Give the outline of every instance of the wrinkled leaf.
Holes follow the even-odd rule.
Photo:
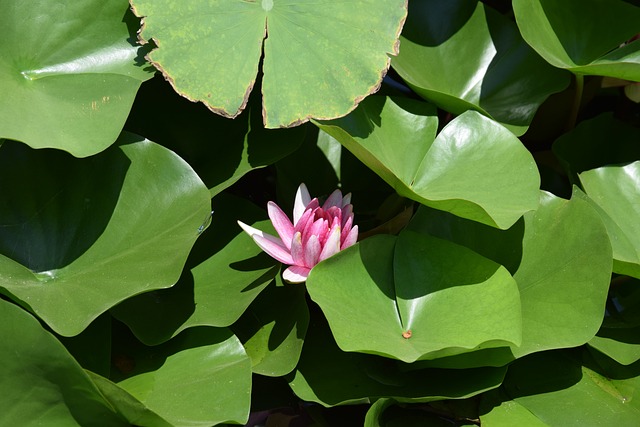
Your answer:
[[[75,159],[65,153],[51,150],[32,150],[19,143],[4,143],[0,149],[0,191],[5,201],[0,213],[0,290],[34,312],[59,334],[69,336],[78,334],[96,317],[121,301],[147,290],[170,287],[177,281],[188,254],[198,235],[199,228],[208,217],[210,210],[209,192],[188,164],[167,149],[132,134],[124,134],[117,145],[98,155],[85,159]]]
[[[509,228],[523,213],[537,208],[540,179],[533,158],[514,135],[502,126],[474,111],[466,112],[451,122],[435,137],[438,121],[432,106],[420,102],[392,98],[370,97],[347,117],[330,122],[318,123],[320,128],[335,138],[379,175],[401,195],[437,209],[449,211],[459,216],[500,228]]]
[[[540,105],[550,94],[563,90],[569,83],[569,74],[551,67],[522,40],[514,23],[481,2],[474,0],[451,0],[444,2],[437,0],[423,0],[418,2],[410,2],[408,18],[402,33],[400,54],[392,61],[393,67],[408,84],[422,97],[455,114],[474,109],[498,121],[520,136],[526,131]]]
[[[264,55],[262,69],[264,73],[262,86],[264,123],[268,128],[292,126],[306,121],[311,117],[329,119],[347,114],[363,98],[377,90],[390,64],[389,55],[397,55],[399,34],[406,15],[406,0],[360,0],[353,2],[334,0],[286,3],[270,0],[242,1],[192,1],[177,3],[165,0],[132,0],[134,12],[145,20],[140,38],[146,41],[153,39],[158,46],[148,57],[182,95],[192,100],[203,102],[210,110],[234,118],[244,107],[256,80],[260,58]]]
[[[3,41],[0,45],[0,86],[2,90],[0,101],[0,137],[23,141],[34,148],[50,147],[65,150],[78,157],[85,157],[98,153],[115,142],[124,124],[141,82],[151,77],[151,73],[142,69],[145,64],[134,41],[138,20],[129,13],[127,0],[93,0],[63,3],[38,0],[13,1],[1,0],[0,5],[0,25],[3,29]]]

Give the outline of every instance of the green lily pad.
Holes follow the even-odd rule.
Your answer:
[[[42,328],[38,321],[25,311],[11,303],[0,299],[0,333],[3,338],[3,344],[0,348],[0,387],[6,391],[0,403],[3,424],[21,426],[64,425],[64,426],[91,425],[108,427],[119,426],[130,426],[132,422],[143,427],[166,427],[161,418],[149,411],[141,408],[135,413],[125,414],[115,409],[103,396],[90,377],[54,336]]]
[[[324,322],[316,322],[312,320],[305,341],[300,361],[295,371],[287,377],[290,386],[298,397],[309,402],[317,402],[326,407],[344,404],[369,403],[373,400],[387,397],[403,402],[427,402],[446,399],[461,399],[473,396],[500,386],[507,368],[479,368],[463,370],[449,369],[412,369],[410,365],[375,356],[358,353],[348,353],[341,351],[334,341],[328,328]]]
[[[640,160],[624,166],[608,166],[584,172],[579,175],[583,187],[588,196],[587,200],[594,204],[606,226],[613,248],[614,265],[613,270],[618,273],[640,278]]]
[[[537,208],[540,179],[533,157],[514,135],[502,126],[474,111],[465,112],[451,122],[435,137],[438,123],[433,106],[420,102],[397,98],[369,97],[348,117],[328,122],[320,122],[317,126],[339,141],[351,152],[395,189],[399,194],[434,208],[451,212],[459,216],[500,228],[508,228],[526,212]]]
[[[455,114],[474,109],[504,125],[517,135],[522,135],[527,129],[540,105],[551,94],[563,90],[569,83],[570,74],[552,67],[536,54],[522,39],[514,23],[481,2],[474,0],[424,0],[417,2],[410,2],[408,18],[402,33],[400,54],[392,60],[392,66],[411,88],[422,97]]]
[[[543,58],[556,67],[568,69],[574,73],[615,77],[627,80],[640,81],[640,40],[626,43],[639,32],[640,8],[627,2],[616,0],[513,0],[513,7],[517,24],[523,37]]]
[[[572,347],[582,345],[594,337],[602,322],[611,273],[611,248],[605,228],[596,211],[586,202],[576,195],[569,201],[542,192],[539,210],[524,215],[525,229],[522,244],[522,260],[514,276],[519,288],[521,297],[523,322],[522,345],[511,348],[515,356],[521,357],[527,354],[548,349]]]
[[[237,224],[238,218],[249,224],[265,216],[264,212],[249,201],[222,194],[213,201],[214,212],[211,225],[198,240],[191,252],[184,271],[176,285],[171,288],[147,292],[128,299],[112,309],[112,314],[121,321],[127,324],[138,338],[147,345],[155,345],[170,339],[183,330],[195,326],[228,326],[235,322],[264,288],[269,284],[280,269],[280,264],[265,254]],[[274,234],[269,221],[263,221],[253,225]]]
[[[635,397],[640,386],[640,379],[638,366],[611,371],[598,366],[587,360],[587,364],[583,365],[575,358],[561,352],[543,352],[522,359],[511,366],[505,379],[505,388],[508,396],[518,405],[522,406],[541,422],[525,425],[572,426],[592,425],[597,426],[632,426],[637,424],[640,419],[640,404]],[[511,405],[499,406],[497,411],[504,412]],[[495,423],[488,426],[498,426],[506,424]],[[508,425],[517,425],[515,421]],[[520,409],[515,412],[524,412]]]
[[[250,403],[251,377],[251,363],[240,342],[229,330],[208,327],[190,328],[166,343],[156,347],[147,347],[138,343],[123,341],[115,345],[114,352],[120,357],[130,361],[133,368],[116,377],[116,384],[173,425],[186,426],[210,426],[225,422],[244,424],[248,418]]]
[[[144,69],[145,62],[141,60],[140,47],[133,42],[138,20],[129,12],[127,0],[93,0],[65,3],[36,0],[17,2],[2,0],[0,4],[0,25],[3,29],[3,41],[0,45],[0,85],[3,89],[0,101],[0,137],[22,141],[34,148],[50,147],[65,150],[78,157],[85,157],[98,153],[114,143],[122,129],[140,84],[154,74]]]
[[[406,231],[397,238],[386,236],[369,238],[315,266],[307,281],[308,292],[325,314],[338,344],[343,350],[371,353],[399,359],[405,362],[449,356],[481,348],[501,347],[510,344],[518,346],[521,338],[520,299],[515,281],[503,267],[461,246],[439,239]]]
[[[135,15],[144,18],[140,38],[144,41],[154,40],[158,47],[147,56],[182,95],[192,100],[202,102],[213,111],[229,117],[236,117],[245,106],[256,79],[260,57],[264,54],[262,87],[264,124],[269,128],[297,125],[312,117],[328,119],[343,116],[353,109],[361,99],[377,90],[390,64],[389,55],[397,55],[399,34],[406,15],[406,0],[360,0],[352,3],[339,0],[285,3],[269,0],[191,2],[187,5],[166,0],[132,0]]]
[[[591,339],[588,344],[593,348],[608,356],[620,364],[627,365],[637,362],[640,358],[640,327],[614,328],[604,328],[603,326],[594,338]]]
[[[306,290],[304,286],[296,285],[283,285],[280,276],[275,279],[278,283],[278,287],[274,284],[261,293],[232,328],[241,340],[248,355],[251,359],[253,372],[258,374],[276,377],[286,375],[295,368],[299,359],[309,320],[309,312],[306,301]]]
[[[124,134],[116,145],[98,155],[85,159],[76,159],[61,151],[30,149],[22,144],[5,142],[0,149],[0,190],[5,201],[0,211],[0,291],[31,310],[59,334],[69,336],[78,334],[94,319],[119,302],[144,291],[169,287],[178,280],[188,254],[210,212],[209,191],[188,164],[167,149],[132,134]]]

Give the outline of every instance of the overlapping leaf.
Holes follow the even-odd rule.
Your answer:
[[[500,385],[506,371],[506,368],[480,368],[464,370],[448,369],[412,369],[410,365],[402,364],[391,360],[369,355],[343,352],[337,346],[324,322],[316,323],[312,322],[308,332],[300,361],[295,371],[287,377],[291,387],[298,397],[306,401],[319,403],[325,406],[331,406],[350,403],[367,403],[374,399],[389,397],[402,402],[426,402],[446,399],[470,397]]]
[[[624,166],[608,166],[587,171],[580,174],[580,180],[590,200],[596,205],[607,228],[614,252],[614,272],[626,274],[640,279],[640,160]]]
[[[148,407],[176,426],[210,426],[225,422],[244,424],[248,417],[250,402],[251,378],[251,363],[240,342],[229,330],[206,327],[199,327],[185,331],[165,344],[154,347],[147,347],[132,343],[116,346],[116,356],[122,360],[127,360],[130,368],[118,375],[117,384]]]
[[[308,293],[320,306],[325,314],[338,344],[343,350],[364,352],[387,356],[409,362],[458,354],[477,349],[521,344],[521,324],[520,299],[515,281],[503,267],[465,248],[446,241],[411,232],[403,232],[397,240],[391,236],[370,238],[314,267],[307,282]]]
[[[575,73],[616,77],[627,80],[640,81],[640,40],[631,41],[640,31],[640,8],[622,0],[567,0],[563,1],[547,0],[513,0],[513,7],[517,23],[523,38],[544,58],[554,66],[567,69]]]
[[[145,64],[134,41],[138,20],[128,12],[128,2],[124,0],[96,0],[62,3],[38,0],[21,1],[1,0],[0,5],[0,25],[3,29],[3,41],[0,45],[0,85],[2,92],[0,103],[0,137],[23,141],[35,148],[51,147],[65,150],[81,158],[102,151],[116,140],[124,124],[140,83],[153,75],[142,68]]]
[[[477,110],[505,125],[517,135],[523,134],[527,129],[537,109],[548,96],[565,88],[569,82],[569,73],[554,69],[541,58],[522,40],[514,23],[481,2],[474,0],[458,0],[443,2],[436,0],[423,0],[410,3],[408,18],[402,33],[400,54],[393,60],[393,67],[415,92],[447,111],[458,114],[470,109]]]
[[[77,335],[96,317],[119,302],[144,291],[169,287],[177,281],[188,254],[210,212],[209,192],[199,178],[185,162],[169,150],[134,135],[126,134],[120,140],[119,144],[96,156],[86,159],[75,159],[65,153],[49,150],[32,150],[21,144],[5,142],[0,149],[0,190],[6,202],[0,211],[0,290],[34,312],[57,332],[63,335]]]
[[[92,379],[55,338],[41,327],[37,320],[20,308],[6,301],[0,299],[0,332],[4,340],[0,348],[0,385],[5,392],[0,402],[1,419],[3,424],[21,426],[62,425],[128,426],[132,423],[144,427],[167,427],[169,424],[131,398],[130,403],[141,405],[134,410],[123,412],[115,408],[103,395]]]
[[[279,270],[279,264],[261,251],[249,236],[244,233],[237,224],[238,218],[250,224],[265,215],[263,211],[247,201],[230,196],[220,195],[214,202],[213,224],[200,238],[191,253],[184,271],[177,284],[170,289],[148,292],[126,300],[111,311],[114,315],[129,326],[140,340],[149,345],[153,345],[166,341],[183,330],[195,326],[229,326],[237,320],[261,291],[268,285]],[[268,231],[269,221],[258,223],[257,227]]]
[[[209,1],[193,0],[177,3],[167,0],[132,0],[136,15],[145,18],[140,38],[155,41],[158,46],[148,57],[183,96],[206,104],[212,111],[234,118],[245,106],[256,79],[260,58],[264,53],[262,90],[264,123],[269,128],[296,125],[312,117],[328,119],[345,115],[364,97],[376,91],[390,64],[389,54],[397,54],[399,34],[406,15],[406,0],[360,0],[353,2],[334,0],[286,3],[270,0],[227,1],[221,0]]]
[[[393,98],[370,97],[347,117],[330,122],[319,122],[319,127],[339,141],[394,188],[399,194],[429,206],[500,228],[509,228],[523,213],[537,208],[538,200],[539,176],[532,156],[512,133],[495,122],[474,111],[468,111],[452,121],[435,137],[438,122],[433,107],[425,103]]]

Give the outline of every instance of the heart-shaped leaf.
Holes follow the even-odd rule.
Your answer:
[[[514,0],[512,4],[518,26],[523,37],[543,58],[556,67],[568,69],[574,73],[615,77],[640,82],[640,40],[629,42],[639,31],[640,8],[624,1],[596,0]]]
[[[32,150],[22,144],[5,142],[0,148],[0,192],[5,200],[0,212],[0,280],[0,290],[34,312],[60,335],[77,335],[96,317],[121,301],[145,291],[173,286],[179,277],[188,254],[210,212],[209,192],[190,166],[169,150],[132,134],[125,134],[115,146],[98,155],[85,159],[75,159],[63,152],[51,150]]]
[[[0,137],[23,141],[34,148],[50,147],[65,150],[78,157],[86,157],[102,151],[116,140],[124,124],[141,82],[151,77],[151,73],[143,69],[144,63],[139,56],[140,47],[133,42],[138,21],[128,10],[128,2],[124,0],[95,0],[61,3],[39,0],[12,1],[1,0],[0,25],[3,29],[3,41],[0,45],[0,84],[3,92],[0,101]]]
[[[347,117],[329,122],[318,123],[320,128],[335,138],[380,176],[400,194],[426,205],[499,228],[509,228],[523,213],[537,208],[540,179],[533,157],[514,135],[502,126],[474,111],[467,111],[451,122],[435,137],[438,122],[433,107],[421,102],[393,98],[370,97]]]
[[[588,196],[599,212],[606,226],[613,247],[614,265],[614,272],[640,278],[640,160],[625,166],[608,166],[584,172],[579,175],[582,184]]]
[[[458,114],[470,109],[477,110],[503,124],[518,136],[527,130],[537,109],[548,96],[565,88],[569,83],[570,74],[556,69],[545,62],[522,39],[514,23],[481,2],[474,0],[423,0],[418,2],[410,2],[408,18],[402,33],[400,54],[392,61],[393,67],[415,92],[447,111]]]
[[[515,281],[503,267],[465,248],[446,241],[406,231],[397,240],[390,236],[370,238],[314,267],[307,282],[309,294],[325,313],[337,342],[343,350],[365,352],[396,358],[406,362],[454,355],[479,348],[500,347],[508,344],[519,345],[521,329],[520,299]]]
[[[158,46],[148,57],[182,95],[192,100],[201,101],[210,109],[225,116],[235,117],[245,106],[256,79],[260,58],[264,53],[262,90],[264,123],[268,128],[292,126],[306,121],[311,117],[329,119],[346,115],[363,98],[377,90],[390,64],[389,54],[397,54],[399,34],[406,15],[406,0],[361,0],[349,2],[338,0],[286,3],[270,0],[224,1],[191,1],[187,4],[163,0],[132,0],[134,12],[144,19],[140,37],[146,41],[153,39]]]

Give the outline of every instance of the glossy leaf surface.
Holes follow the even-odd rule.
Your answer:
[[[50,147],[65,150],[78,157],[85,157],[102,151],[117,139],[141,82],[151,77],[151,73],[144,70],[145,64],[134,41],[137,21],[128,11],[128,2],[124,0],[95,0],[67,3],[33,0],[18,2],[2,0],[0,4],[0,26],[4,27],[3,41],[0,45],[0,85],[2,92],[0,103],[0,137],[23,141],[34,148]]]
[[[624,1],[616,0],[569,0],[560,2],[552,0],[514,0],[513,5],[516,21],[524,39],[544,58],[554,66],[567,69],[575,73],[615,77],[640,82],[640,41],[630,41],[639,31],[640,7]]]
[[[124,299],[148,290],[170,287],[177,281],[187,256],[198,235],[199,228],[209,216],[210,208],[209,192],[188,164],[167,149],[135,135],[124,134],[117,145],[99,155],[86,159],[75,159],[65,153],[30,149],[19,143],[4,143],[0,149],[0,191],[7,202],[0,210],[0,254],[0,290],[33,311],[58,333],[69,336],[78,334],[95,318]]]
[[[420,102],[390,98],[370,97],[347,117],[330,122],[319,123],[320,128],[335,138],[381,177],[401,195],[437,209],[449,211],[459,216],[501,228],[508,228],[525,212],[536,208],[538,201],[539,176],[531,156],[514,135],[502,126],[474,111],[466,112],[451,122],[435,137],[438,121],[432,106]]]
[[[481,347],[496,347],[510,344],[519,345],[521,339],[519,296],[516,283],[506,269],[462,247],[446,241],[406,231],[398,239],[388,236],[367,239],[353,248],[342,252],[315,267],[307,282],[308,293],[321,307],[328,320],[338,345],[345,351],[358,351],[382,355],[410,362],[420,359],[429,359],[462,353]]]
[[[332,0],[286,3],[270,0],[232,2],[220,0],[206,2],[195,0],[178,4],[167,0],[133,0],[136,15],[145,18],[141,38],[146,41],[153,39],[158,46],[148,57],[161,70],[177,91],[187,98],[205,103],[212,111],[234,118],[245,106],[256,79],[260,59],[263,54],[263,114],[266,127],[286,127],[302,123],[312,117],[328,119],[345,115],[363,98],[376,91],[390,64],[389,55],[397,54],[399,34],[406,15],[406,0],[361,0],[350,2]],[[233,24],[229,23],[229,16],[233,16]]]
[[[402,33],[400,54],[392,61],[393,67],[408,84],[421,96],[447,111],[458,114],[470,109],[476,110],[501,123],[519,136],[526,131],[537,109],[548,96],[565,88],[569,82],[569,74],[555,69],[538,56],[522,39],[514,23],[481,2],[473,0],[458,0],[443,2],[436,0],[425,0],[417,2],[410,2],[408,18]]]

